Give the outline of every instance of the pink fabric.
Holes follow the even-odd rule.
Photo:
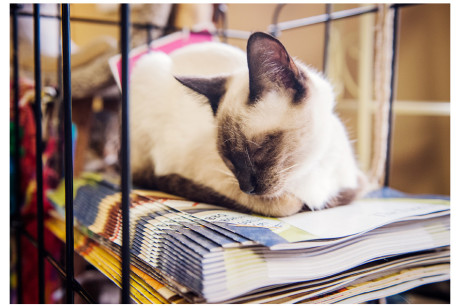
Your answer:
[[[182,38],[172,41],[168,42],[164,44],[155,46],[152,50],[155,51],[160,51],[168,54],[175,50],[176,50],[185,46],[197,43],[208,42],[213,41],[212,35],[206,32],[199,33],[190,33],[186,39]],[[130,56],[129,73],[131,74],[132,67],[134,67],[134,64],[144,55],[149,52],[146,49],[145,51],[137,53],[134,55]],[[121,56],[116,65],[119,79],[121,79]]]

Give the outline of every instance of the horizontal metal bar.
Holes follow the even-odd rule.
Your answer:
[[[251,34],[250,31],[235,30],[231,30],[217,31],[211,31],[210,34],[218,36],[226,36],[230,38],[241,39],[248,39]],[[121,22],[119,21],[89,18],[74,17],[70,17],[70,21],[75,22],[91,23],[96,24],[112,26],[121,26]],[[157,30],[164,30],[179,31],[186,29],[172,26],[160,26],[150,23],[141,23],[131,22],[130,25],[132,27],[141,29],[150,30],[156,29]],[[50,18],[61,19],[61,16],[51,15],[47,15],[43,14],[39,16],[45,18]],[[32,15],[30,13],[22,12],[17,14],[20,17],[31,17]],[[194,33],[198,34],[202,31],[197,32],[187,29],[190,33]]]
[[[394,106],[394,110],[395,114],[400,115],[415,115],[438,116],[450,116],[450,102],[438,101],[440,102],[414,101],[408,101],[396,100]],[[341,100],[337,103],[337,109],[348,110],[355,110],[358,108],[358,104],[356,100],[352,99],[347,99]],[[371,111],[375,112],[376,108],[376,101],[369,101]]]
[[[364,7],[340,11],[331,13],[330,18],[325,14],[279,23],[277,25],[271,24],[268,28],[268,33],[274,33],[273,31],[279,31],[292,29],[300,27],[312,25],[325,22],[329,20],[335,20],[362,15],[368,13],[374,13],[378,10],[376,6]],[[213,34],[219,36],[228,36],[229,38],[242,39],[248,39],[252,32],[248,31],[227,29],[223,31],[210,32]],[[115,26],[120,26],[122,21],[77,17],[70,17],[71,21],[97,24]],[[165,27],[156,25],[151,23],[141,23],[131,22],[130,26],[143,29],[153,29],[179,31],[184,29],[181,28],[170,26]],[[57,15],[40,14],[40,17],[49,18],[61,19],[61,17]],[[18,12],[18,17],[32,17],[32,13],[24,12]],[[401,7],[417,5],[418,4],[393,4],[392,7]]]
[[[329,14],[324,14],[293,20],[277,23],[279,24],[272,24],[268,27],[270,32],[279,31],[283,31],[297,28],[316,24],[323,23],[329,20],[337,20],[357,16],[368,13],[373,13],[378,11],[378,6],[369,6],[367,7],[360,7],[336,12],[332,12]]]
[[[271,24],[269,27],[269,33],[282,31],[294,29],[301,27],[324,23],[328,21],[338,20],[346,18],[353,17],[369,13],[374,13],[378,11],[378,6],[367,6],[365,7],[361,7],[345,10],[318,15],[313,16],[299,19],[282,22],[275,24]],[[417,4],[392,4],[391,7],[394,8],[398,8],[407,6],[416,5]]]
[[[44,254],[45,256],[44,258],[54,267],[62,279],[66,281],[67,275],[64,269],[58,262],[54,257],[45,250]],[[77,280],[73,279],[72,285],[75,292],[79,294],[87,303],[95,304],[96,302],[86,291]],[[38,243],[32,235],[25,230],[21,230],[20,233],[29,240],[29,241],[34,247],[38,248]]]
[[[121,21],[114,20],[100,19],[94,18],[74,17],[70,17],[70,21],[75,22],[91,23],[96,24],[115,26],[121,26]],[[138,28],[151,29],[165,29],[169,27],[158,26],[152,23],[143,23],[131,22],[130,26]],[[60,20],[61,16],[58,15],[40,14],[40,17],[45,18],[52,18]],[[18,15],[20,17],[31,17],[33,14],[26,12],[19,12]]]
[[[227,29],[220,32],[222,32],[222,35],[228,38],[240,39],[247,40],[250,36],[253,33],[248,31],[238,30]],[[221,33],[217,33],[220,34],[221,34]]]

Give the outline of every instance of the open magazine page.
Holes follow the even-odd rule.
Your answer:
[[[361,303],[366,301],[373,300],[396,294],[429,283],[444,281],[450,279],[450,264],[440,264],[431,266],[406,269],[396,272],[392,274],[365,282],[360,282],[339,290],[340,291],[321,297],[317,297],[310,299],[298,301],[302,303]]]
[[[272,303],[282,299],[289,299],[290,303],[325,294],[350,285],[355,282],[363,282],[391,274],[402,269],[438,264],[450,263],[450,253],[446,250],[444,251],[423,253],[417,255],[403,256],[390,260],[382,260],[366,264],[339,274],[328,277],[305,282],[300,282],[282,286],[273,286],[259,289],[254,292],[244,296],[226,301],[233,303]]]
[[[317,279],[340,273],[376,259],[427,249],[441,247],[449,244],[448,235],[440,234],[434,243],[432,234],[426,234],[417,226],[398,232],[398,238],[392,233],[383,233],[368,239],[363,239],[354,243],[330,251],[326,249],[319,252],[298,251],[298,252],[271,251],[267,248],[235,250],[225,250],[225,264],[227,273],[223,274],[211,275],[209,281],[206,276],[203,282],[203,294],[210,302],[219,302],[223,299],[229,299],[238,294],[246,293],[254,289],[272,284],[278,284]],[[445,230],[441,227],[436,230],[441,233]],[[436,219],[432,225],[439,223]]]
[[[278,244],[305,241],[315,241],[323,239],[334,239],[359,234],[390,223],[406,220],[416,217],[421,218],[430,218],[432,214],[449,214],[450,202],[446,200],[430,200],[422,199],[415,201],[411,199],[364,199],[348,205],[320,211],[303,212],[290,217],[278,219],[245,214],[220,208],[214,209],[199,203],[173,200],[166,200],[162,203],[173,208],[190,214],[201,219],[223,227],[266,246],[272,247]]]
[[[324,239],[337,238],[367,231],[380,226],[415,216],[425,216],[429,217],[429,214],[443,211],[448,212],[450,208],[450,200],[426,199],[389,198],[387,199],[363,199],[355,201],[349,205],[341,206],[329,209],[311,212],[302,212],[289,217],[281,218],[283,221],[306,231],[319,238]]]
[[[412,267],[425,266],[449,262],[449,251],[440,251],[438,252],[424,253],[413,256],[407,256],[391,261],[383,260],[376,263],[371,263],[361,268],[357,268],[329,278],[315,280],[310,282],[293,284],[280,289],[276,287],[238,299],[225,301],[228,303],[274,303],[303,301],[326,294],[333,296],[339,294],[341,298],[355,294],[351,289],[355,287],[364,288],[368,291],[376,292],[376,285],[371,285],[373,279],[379,279],[386,275],[395,273],[391,271],[400,271],[402,266],[406,270]],[[131,282],[133,289],[131,293],[135,301],[139,303],[153,303],[164,302],[165,297],[170,303],[175,301],[181,303],[185,302],[174,293],[153,279],[142,270],[132,267],[134,274],[140,278]],[[87,256],[95,251],[88,250],[89,246],[93,250],[97,248],[93,243],[89,244],[86,241],[82,256],[113,280],[119,284],[119,257],[101,249],[96,257],[92,256]],[[48,221],[47,226],[58,236],[64,237],[64,224],[60,220],[60,230],[55,230],[59,221],[55,220],[54,222]],[[361,295],[350,297],[352,303],[365,301],[373,298],[375,294],[371,296],[362,295],[364,290],[360,290]],[[435,280],[432,276],[411,283],[411,287],[405,281],[404,288],[410,289],[423,281]],[[391,286],[391,294],[401,292],[400,286]],[[76,251],[80,250],[78,239],[76,239]],[[447,278],[446,271],[438,277]],[[343,295],[344,290],[351,291],[349,295]],[[383,293],[376,298],[387,295],[387,291],[382,291]],[[395,278],[396,285],[401,279]],[[439,271],[434,271],[435,275],[439,275]],[[335,288],[338,293],[333,293]]]

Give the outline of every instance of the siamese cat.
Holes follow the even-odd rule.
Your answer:
[[[290,56],[280,41],[270,35],[258,32],[251,35],[247,44],[247,53],[225,44],[214,42],[191,45],[168,54],[153,52],[142,57],[134,67],[131,78],[131,162],[133,183],[140,187],[154,188],[181,196],[194,201],[221,205],[238,210],[276,217],[294,214],[305,208],[315,210],[349,203],[361,192],[365,180],[356,163],[353,151],[344,126],[334,112],[335,100],[331,84],[316,71]]]

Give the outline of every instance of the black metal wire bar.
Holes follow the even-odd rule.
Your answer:
[[[62,24],[63,78],[64,128],[64,156],[65,194],[65,215],[66,237],[65,250],[66,276],[66,303],[74,303],[74,295],[73,291],[74,273],[73,257],[74,253],[73,208],[73,166],[72,133],[71,85],[70,32],[70,11],[69,4],[62,4]]]
[[[36,191],[37,213],[37,226],[38,248],[38,299],[39,303],[45,303],[45,298],[44,257],[44,218],[43,195],[43,172],[42,149],[42,130],[41,119],[42,115],[41,110],[41,75],[40,40],[40,4],[34,4],[34,55],[35,93],[35,119],[36,135],[35,139],[36,143]]]
[[[300,27],[312,25],[325,22],[328,20],[327,14],[324,14],[280,23],[281,27],[277,27],[278,23],[274,23],[268,27],[268,33],[278,33],[274,36],[278,36],[280,31],[288,30]],[[335,12],[330,15],[329,20],[334,20],[357,16],[368,13],[373,13],[378,10],[376,6],[372,6],[368,7],[363,7],[352,9]],[[250,31],[235,30],[229,29],[225,29],[222,31],[211,32],[211,34],[221,36],[225,38],[248,39],[251,34]],[[69,19],[73,22],[91,23],[105,25],[118,26],[122,25],[120,21],[107,20],[90,18],[72,17]],[[167,30],[178,31],[183,29],[172,26],[163,27],[150,23],[140,23],[132,22],[130,27],[144,29],[149,28],[163,30]],[[391,5],[392,8],[397,7],[411,6],[416,4],[403,4],[397,3]],[[42,14],[41,17],[46,18],[53,18],[60,19],[60,16]],[[26,12],[18,12],[18,16],[31,16],[31,14]],[[283,3],[280,8],[284,5]]]
[[[12,224],[14,224],[14,238],[16,246],[16,263],[17,285],[16,289],[17,297],[17,303],[21,304],[23,300],[22,299],[22,254],[20,226],[21,226],[21,209],[22,197],[20,188],[21,176],[20,153],[20,145],[21,145],[19,129],[20,129],[19,114],[19,72],[18,49],[18,27],[17,12],[18,8],[16,4],[11,4],[10,7],[12,15],[12,33],[13,55],[13,93],[14,97],[13,103],[14,119],[14,153],[13,158],[14,172],[14,190],[15,200]]]
[[[282,31],[293,29],[306,26],[317,24],[325,22],[329,20],[335,20],[357,16],[364,14],[377,12],[378,8],[377,6],[367,6],[365,7],[360,7],[341,11],[333,12],[329,14],[324,14],[293,20],[279,23],[275,25],[270,25],[269,28],[276,27],[277,30]]]
[[[251,34],[251,31],[233,30],[229,29],[225,29],[221,31],[209,31],[213,35],[222,36],[225,38],[248,39]],[[91,23],[103,25],[116,26],[120,26],[122,22],[116,21],[87,18],[75,17],[71,17],[69,21],[76,22]],[[184,29],[182,28],[171,26],[162,27],[151,23],[140,23],[132,22],[130,27],[141,29],[145,29],[149,28],[152,29],[156,29],[164,31],[168,30],[173,31],[179,31]],[[60,16],[50,15],[41,15],[41,17],[46,18],[53,18],[60,19]],[[17,15],[27,17],[32,15],[26,12],[19,12]],[[200,34],[204,32],[189,31],[192,33]]]
[[[58,97],[58,101],[62,101],[62,84],[63,80],[62,61],[62,28],[61,24],[58,23],[58,37],[59,35],[58,42],[58,46],[57,67],[57,79]],[[61,6],[60,4],[56,4],[58,8],[57,8],[60,19],[61,17]],[[62,144],[60,144],[59,148],[62,148]]]
[[[395,97],[396,87],[396,63],[398,43],[399,17],[399,6],[394,6],[393,29],[392,54],[391,72],[390,89],[388,123],[387,145],[386,152],[385,171],[384,182],[384,187],[389,187],[390,168],[391,162],[391,148],[393,128],[393,106]]]
[[[151,52],[150,45],[152,42],[153,41],[151,33],[152,28],[151,27],[147,27],[146,30],[147,46],[147,52]]]
[[[64,137],[63,133],[64,129],[64,120],[61,119],[64,117],[63,100],[63,69],[62,46],[62,22],[57,22],[58,32],[58,37],[57,41],[58,45],[57,66],[57,93],[58,95],[56,99],[57,103],[57,117],[61,118],[57,124],[57,141],[59,150],[62,154],[58,154],[58,164],[57,169],[59,170],[60,178],[63,179],[65,175],[64,170],[65,169],[63,149],[64,147]],[[62,12],[61,8],[61,4],[57,3],[57,11],[61,21],[61,16]],[[63,266],[65,258],[62,258],[63,262],[62,261]]]
[[[328,59],[329,43],[330,33],[331,21],[330,17],[331,19],[330,13],[331,15],[332,4],[326,4],[326,14],[327,18],[325,22],[325,31],[324,35],[325,35],[324,39],[323,60],[323,72],[326,76],[327,72]]]
[[[76,22],[91,23],[95,24],[115,26],[121,26],[122,22],[121,21],[111,20],[98,19],[94,18],[90,18],[78,17],[72,16],[69,21]],[[132,22],[130,25],[135,28],[139,28],[143,29],[148,28],[158,29],[162,30],[166,28],[166,27],[156,25],[152,23],[144,23]],[[61,19],[61,17],[57,15],[41,14],[40,17],[45,18],[50,18]],[[31,14],[26,12],[19,12],[18,15],[21,16],[31,16]]]
[[[67,276],[66,272],[55,258],[45,250],[45,258],[56,270],[62,279],[66,280]],[[74,291],[80,295],[85,301],[92,304],[97,303],[75,279],[74,278],[73,283]],[[37,242],[27,231],[23,231],[22,233],[34,247],[37,247],[38,243]]]
[[[226,4],[221,3],[217,5],[218,15],[218,17],[221,21],[221,27],[222,27],[220,31],[218,31],[218,35],[222,36],[222,39],[223,43],[228,43],[228,20],[227,15],[228,9]]]
[[[335,12],[331,12],[329,16],[327,14],[323,14],[304,18],[283,22],[277,24],[273,24],[269,26],[269,33],[273,32],[273,28],[277,29],[277,31],[282,31],[294,29],[301,27],[313,25],[325,22],[328,20],[337,20],[357,16],[369,13],[374,13],[378,11],[378,6],[367,6],[365,7],[361,7],[345,10]],[[399,8],[407,6],[418,5],[416,4],[392,4],[390,8]]]
[[[287,4],[286,3],[282,3],[277,5],[273,14],[271,27],[269,27],[269,32],[272,36],[277,37],[281,34],[280,33],[278,26],[278,22],[279,16],[283,7]]]
[[[121,112],[121,121],[122,125],[121,138],[121,165],[122,209],[122,286],[122,294],[121,301],[124,305],[130,303],[130,247],[129,222],[130,194],[131,186],[130,163],[129,130],[129,46],[130,38],[129,34],[130,26],[130,11],[129,4],[121,4],[121,59],[122,63],[121,68],[122,105]]]

